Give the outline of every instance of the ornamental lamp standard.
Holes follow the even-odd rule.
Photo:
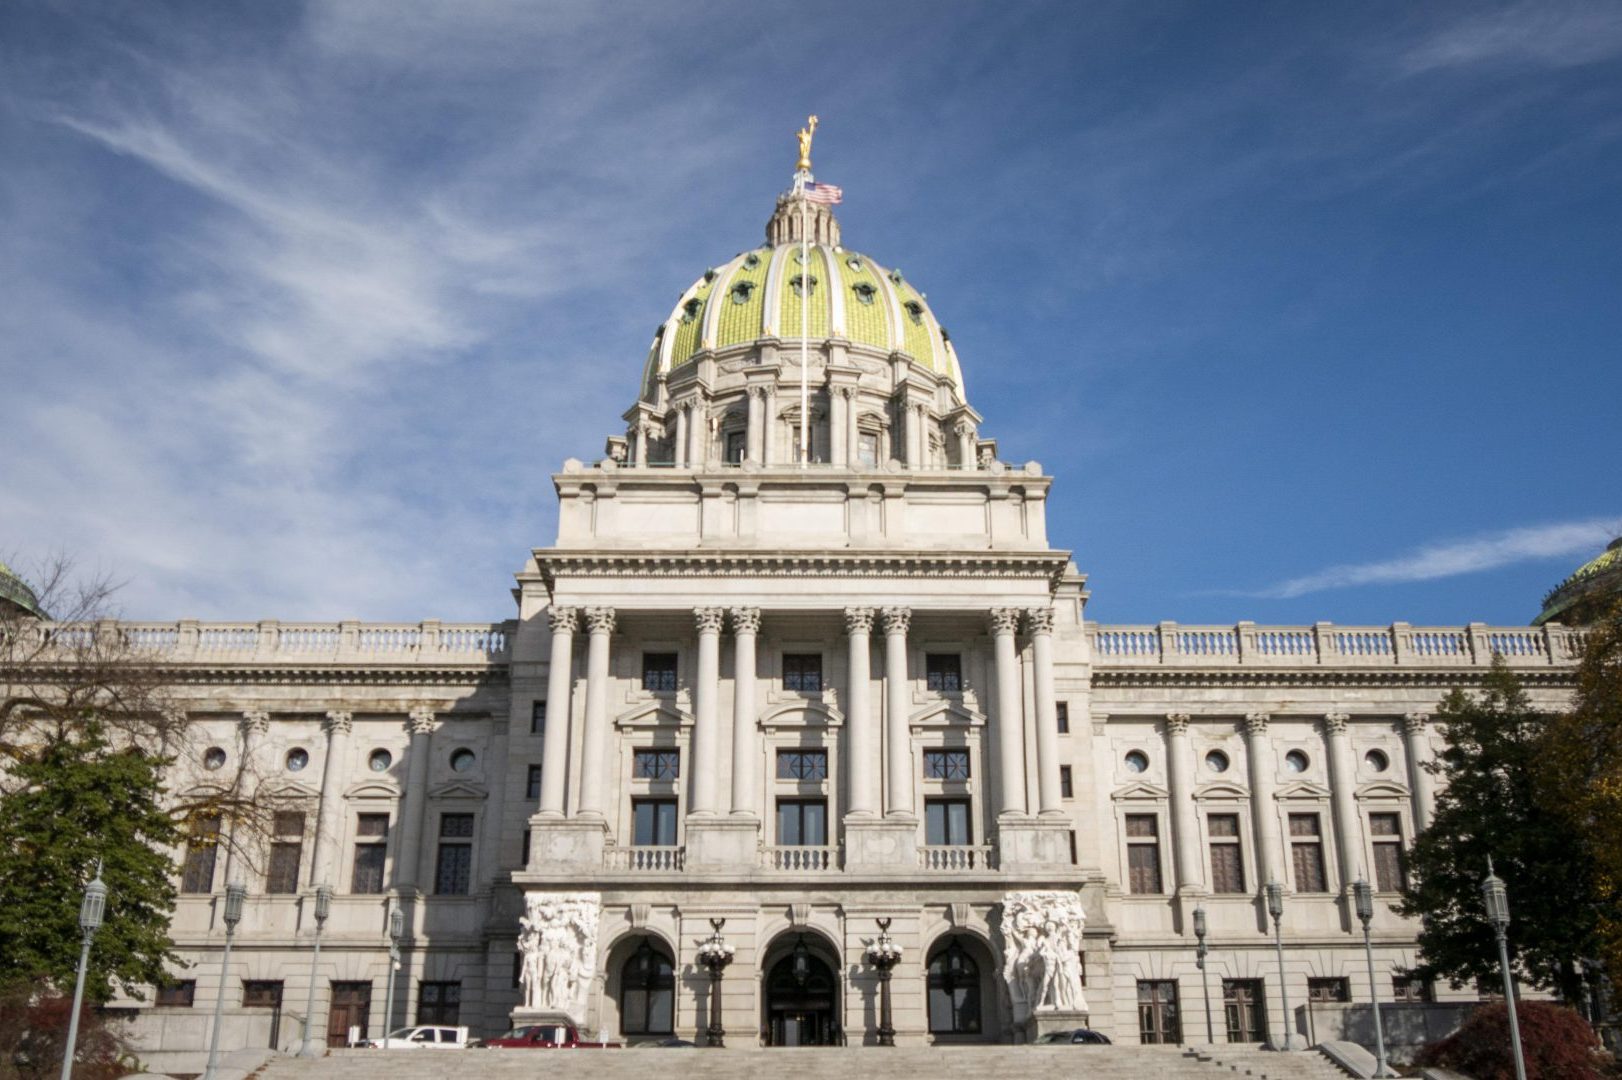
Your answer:
[[[892,970],[902,958],[903,948],[894,941],[887,932],[893,920],[887,917],[875,920],[881,932],[866,950],[866,957],[870,965],[880,973],[880,1023],[877,1033],[879,1046],[894,1047],[895,1030],[893,1026],[891,987]],[[961,951],[961,946],[954,940],[949,948]],[[948,963],[948,969],[953,970],[955,966]]]
[[[1208,933],[1207,913],[1202,905],[1196,907],[1193,913],[1194,932],[1197,940],[1196,953],[1196,964],[1201,973],[1208,1038],[1208,1042],[1214,1044],[1214,1031],[1209,990],[1207,963],[1209,948],[1206,940]]]
[[[395,898],[389,900],[388,932],[390,941],[389,950],[389,964],[386,977],[385,1012],[383,1020],[383,1037],[380,1045],[385,1049],[389,1049],[389,1032],[392,1021],[392,1009],[396,975],[401,965],[400,942],[403,936],[404,924],[403,911]]]
[[[311,1033],[315,1003],[317,974],[322,930],[330,912],[333,890],[330,885],[322,884],[315,889],[314,916],[316,923],[302,1044],[298,1053],[298,1057],[311,1058],[318,1056],[311,1039]]]
[[[725,923],[725,918],[711,918],[712,934],[700,944],[697,954],[697,960],[709,973],[711,980],[710,1007],[710,1021],[706,1031],[706,1047],[723,1048],[725,1032],[722,1020],[722,1007],[721,986],[723,970],[733,961],[735,949],[720,935]]]
[[[1274,924],[1275,934],[1275,945],[1279,974],[1279,986],[1283,1011],[1284,1033],[1282,1040],[1270,1038],[1267,1048],[1277,1051],[1302,1049],[1299,1036],[1293,1031],[1293,1019],[1290,1010],[1285,972],[1282,940],[1283,886],[1275,880],[1270,880],[1265,887],[1267,908]]]
[[[82,944],[67,1042],[61,1073],[62,1080],[68,1080],[71,1076],[89,954],[95,932],[103,923],[108,889],[101,877],[102,862],[98,860],[95,877],[86,887],[80,910],[79,923],[82,934]]]
[[[1377,1064],[1373,1077],[1384,1078],[1396,1076],[1389,1068],[1383,1036],[1383,1025],[1380,1008],[1371,940],[1371,924],[1374,913],[1373,891],[1369,883],[1361,877],[1352,885],[1356,915],[1362,923],[1377,1046]]]
[[[1496,938],[1510,1030],[1517,1080],[1527,1080],[1519,1030],[1514,990],[1508,955],[1506,933],[1510,920],[1506,885],[1494,872],[1490,855],[1488,861],[1488,875],[1481,885],[1487,917],[1493,928]]]
[[[220,1033],[228,974],[230,953],[235,930],[242,918],[246,889],[239,880],[227,884],[223,916],[227,932],[222,956],[220,977],[212,1026],[209,1052],[204,1080],[215,1080],[217,1072]]]

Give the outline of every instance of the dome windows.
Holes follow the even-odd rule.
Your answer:
[[[804,295],[803,291],[805,275],[796,274],[789,279],[789,284],[795,295],[800,296]],[[818,278],[814,275],[809,275],[809,285],[810,293],[814,295],[818,284]]]
[[[904,279],[901,271],[897,268],[891,270],[888,276],[893,283],[898,286],[904,283]]]
[[[738,281],[731,286],[729,293],[732,303],[739,305],[747,304],[750,299],[755,288],[757,288],[757,283],[752,281]]]
[[[853,271],[858,272],[862,271],[864,265],[863,261],[859,255],[851,254],[845,261],[847,266]]]
[[[923,325],[923,315],[924,309],[922,304],[915,300],[907,300],[903,306],[912,322],[916,325]]]
[[[745,270],[755,270],[760,266],[761,261],[757,253],[751,252],[745,256],[742,265]]]
[[[697,296],[687,300],[683,306],[681,320],[685,324],[690,323],[696,320],[702,308],[702,302]]]
[[[864,305],[872,305],[876,302],[877,290],[873,283],[862,281],[851,286],[852,290],[858,302]]]

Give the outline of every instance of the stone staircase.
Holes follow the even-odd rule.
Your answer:
[[[896,1080],[1024,1080],[1031,1077],[1085,1076],[1090,1080],[1216,1080],[1220,1077],[1249,1077],[1255,1080],[1345,1080],[1345,1074],[1316,1052],[1278,1054],[1244,1046],[1221,1046],[1204,1049],[1129,1045],[1108,1047],[1080,1046],[979,1046],[876,1048],[795,1048],[593,1050],[336,1051],[317,1061],[278,1057],[255,1074],[260,1080],[334,1080],[385,1077],[389,1080],[437,1080],[449,1076],[476,1074],[479,1080],[544,1076],[551,1080],[632,1080],[678,1072],[682,1080],[856,1080],[868,1076]]]

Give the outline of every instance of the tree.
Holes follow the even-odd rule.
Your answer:
[[[1455,986],[1477,978],[1492,986],[1500,979],[1495,935],[1486,917],[1480,890],[1489,859],[1509,887],[1513,920],[1508,931],[1512,963],[1533,986],[1556,991],[1567,1002],[1581,1001],[1582,982],[1577,960],[1592,955],[1597,939],[1594,875],[1580,836],[1574,835],[1566,819],[1547,805],[1539,779],[1549,717],[1533,710],[1517,678],[1497,659],[1475,695],[1456,689],[1443,700],[1435,718],[1444,728],[1445,747],[1428,768],[1443,781],[1431,827],[1419,835],[1412,849],[1410,882],[1398,911],[1423,919],[1418,942],[1421,974],[1448,978]]]
[[[1599,1039],[1578,1012],[1542,1001],[1523,1001],[1517,1007],[1517,1018],[1528,1080],[1602,1080],[1610,1058],[1601,1052]],[[1456,1033],[1425,1047],[1416,1058],[1417,1065],[1449,1068],[1482,1080],[1513,1080],[1515,1073],[1507,1008],[1499,1003],[1475,1010]]]

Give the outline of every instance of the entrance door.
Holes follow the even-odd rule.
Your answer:
[[[243,983],[243,1007],[258,1007],[271,1009],[270,1018],[269,1048],[279,1050],[283,986],[282,981],[262,981],[248,980]]]
[[[1228,1041],[1238,1043],[1262,1042],[1266,1040],[1266,1018],[1263,980],[1223,980],[1223,991]]]
[[[837,984],[832,971],[826,963],[808,951],[802,938],[791,954],[782,958],[771,969],[766,980],[766,1007],[769,1046],[825,1046],[838,1044],[840,1035],[837,1020]]]
[[[351,1026],[358,1026],[360,1038],[368,1038],[368,1020],[370,1008],[372,986],[370,982],[333,982],[327,1030],[327,1046],[333,1048],[341,1048],[347,1045],[348,1031]]]

